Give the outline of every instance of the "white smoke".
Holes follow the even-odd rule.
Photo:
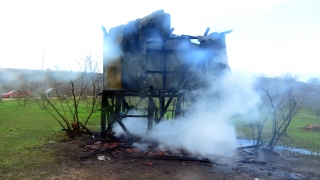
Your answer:
[[[121,42],[122,44],[122,39],[123,35],[122,34],[123,30],[123,26],[120,26],[113,28],[110,29],[108,33],[105,28],[105,27],[102,26],[102,28],[104,32],[104,44],[103,46],[104,62],[105,60],[104,65],[108,66],[112,65],[118,61],[122,53],[122,51],[120,47]]]
[[[207,90],[194,91],[196,101],[191,104],[187,115],[178,119],[172,120],[165,120],[154,126],[152,131],[146,133],[147,119],[141,120],[134,118],[127,118],[122,120],[131,133],[143,137],[143,139],[155,141],[159,143],[160,148],[169,149],[173,149],[180,148],[188,150],[190,153],[204,155],[211,155],[213,154],[227,156],[232,156],[238,146],[235,128],[229,119],[234,115],[245,115],[254,111],[259,101],[259,96],[254,90],[254,80],[252,76],[242,72],[236,72],[227,74],[219,80],[214,81],[210,78],[206,79],[212,82]],[[124,132],[118,125],[114,125],[114,130],[118,135]]]

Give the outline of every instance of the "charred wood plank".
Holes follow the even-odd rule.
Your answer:
[[[184,74],[190,72],[188,71],[159,71],[153,70],[149,70],[145,72],[148,73],[161,73],[159,74],[166,73],[179,73]]]
[[[185,35],[180,35],[182,36],[172,37],[167,38],[168,40],[179,39],[199,39],[195,36]]]
[[[258,145],[244,146],[236,148],[239,150],[253,148],[257,148],[263,145],[259,144]]]
[[[166,104],[164,108],[165,110],[166,112],[168,108],[173,98],[174,97],[170,97]]]
[[[210,27],[207,27],[206,32],[205,30],[204,36],[207,36],[210,30]]]
[[[240,160],[236,162],[239,163],[246,163],[259,164],[266,164],[266,161],[262,161],[252,160]]]
[[[157,53],[161,52],[162,53],[186,53],[192,51],[192,49],[146,49],[146,52],[149,53],[155,52]]]
[[[118,94],[108,95],[109,97],[116,96],[128,96],[137,97],[141,97],[141,94],[139,93],[116,93]],[[172,96],[175,97],[181,95],[181,93],[175,92],[168,92],[168,94],[162,93],[161,94],[163,94],[163,96],[168,97]],[[145,97],[159,97],[159,95],[160,93],[156,93],[152,94],[145,94]]]
[[[118,122],[118,123],[125,132],[129,138],[131,135],[131,133],[129,131],[118,116],[115,114],[111,114],[110,117],[112,116],[114,119],[114,120]]]
[[[101,148],[97,150],[89,153],[85,155],[80,157],[81,160],[83,160],[90,157],[91,156],[105,152],[104,150],[101,150]]]
[[[126,158],[141,159],[147,159],[164,160],[175,160],[190,161],[194,161],[208,163],[213,163],[213,162],[207,159],[200,159],[196,157],[192,157],[178,156],[169,156],[153,155],[140,155],[128,154],[123,156]]]
[[[169,34],[170,36],[172,34],[175,29],[176,28],[171,28]]]
[[[146,115],[122,115],[120,114],[116,116],[123,118],[130,117],[149,117]]]

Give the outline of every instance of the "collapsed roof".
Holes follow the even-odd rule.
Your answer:
[[[106,89],[143,89],[151,86],[157,89],[164,89],[175,88],[192,89],[198,87],[201,83],[198,71],[212,71],[218,73],[229,68],[228,63],[225,40],[225,34],[232,32],[230,31],[209,33],[208,27],[203,36],[177,35],[173,34],[174,28],[171,28],[170,14],[165,13],[162,9],[144,17],[110,29],[108,33],[104,27],[104,68]],[[198,40],[197,44],[193,40]]]

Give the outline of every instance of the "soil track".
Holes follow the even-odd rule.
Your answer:
[[[84,179],[100,180],[115,179],[150,179],[187,180],[226,179],[255,179],[253,178],[263,179],[320,179],[320,156],[312,156],[298,155],[289,153],[285,153],[279,156],[273,156],[267,159],[267,164],[234,163],[230,162],[226,164],[217,164],[213,166],[209,166],[203,163],[197,162],[187,162],[175,160],[164,160],[138,159],[122,158],[120,155],[117,160],[106,153],[104,155],[112,158],[111,160],[101,161],[97,160],[97,156],[90,157],[84,160],[79,158],[87,153],[81,151],[79,145],[84,143],[83,139],[75,141],[64,141],[46,145],[41,148],[48,149],[54,149],[56,154],[57,159],[52,163],[43,164],[39,167],[29,167],[19,172],[8,172],[0,176],[0,179],[44,179],[61,180],[66,179],[70,180],[75,179],[79,180]]]

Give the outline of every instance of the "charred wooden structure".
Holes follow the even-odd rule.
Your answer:
[[[130,130],[128,130],[122,122],[122,119],[128,117],[137,117],[144,118],[148,121],[147,130],[152,129],[152,125],[159,122],[163,119],[166,112],[170,111],[172,119],[182,115],[185,113],[185,102],[188,92],[204,87],[206,83],[201,76],[203,72],[211,72],[212,75],[217,76],[225,71],[229,69],[224,35],[232,31],[210,33],[208,27],[202,36],[178,35],[173,34],[174,28],[171,28],[170,15],[160,10],[140,19],[135,20],[123,25],[110,29],[109,32],[103,27],[102,28],[104,34],[103,65],[104,82],[102,95],[101,128],[101,134],[103,138],[110,129],[113,122],[118,122],[125,132],[130,136]],[[133,115],[128,113],[130,109],[136,108],[140,101],[135,104],[130,104],[127,99],[133,97],[149,100],[145,104],[145,110],[143,114]]]

